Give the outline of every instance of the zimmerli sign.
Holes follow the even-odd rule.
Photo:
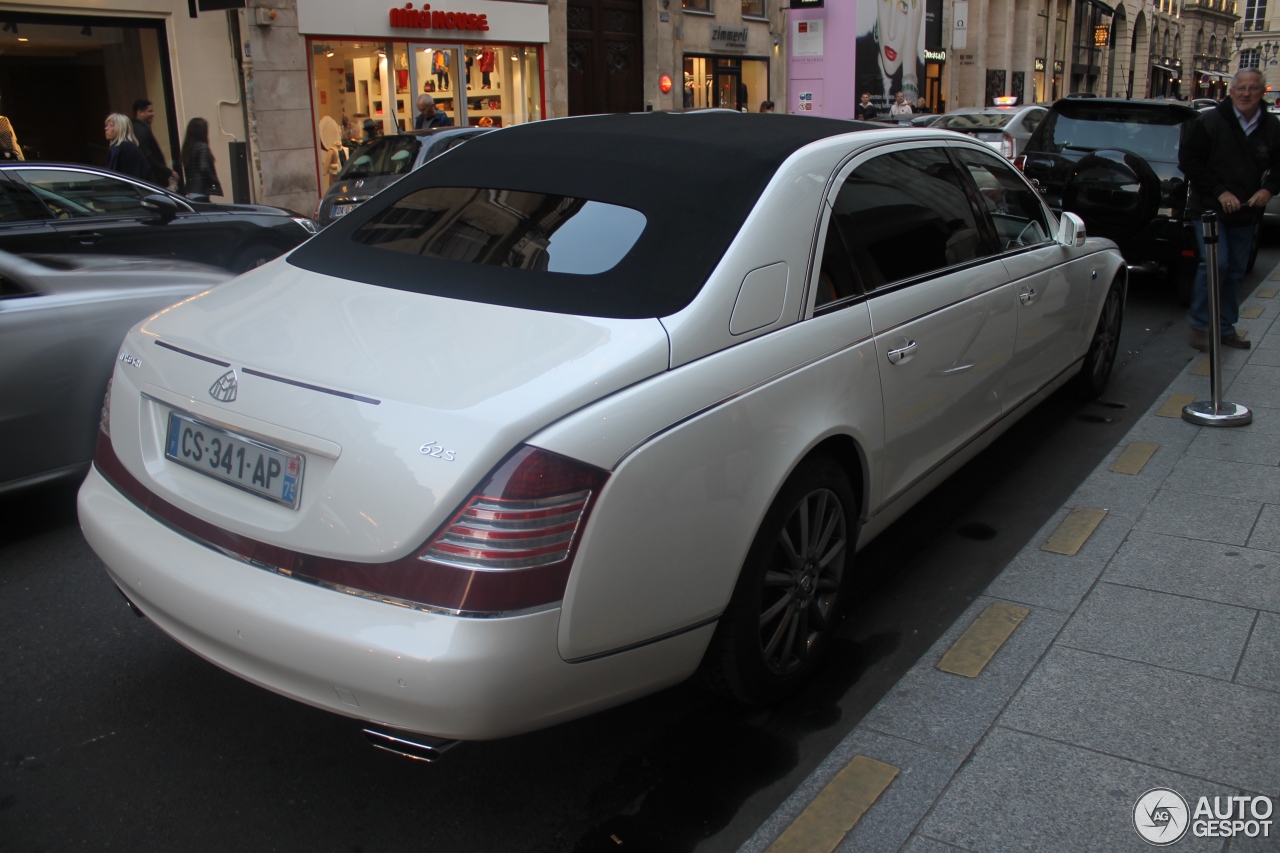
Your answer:
[[[739,29],[731,29],[716,25],[712,30],[710,42],[712,49],[730,49],[743,50],[747,47],[748,27],[743,27]]]
[[[397,28],[465,30],[489,31],[489,26],[486,14],[478,14],[432,11],[430,5],[424,5],[421,10],[415,10],[412,3],[406,3],[403,8],[391,8],[390,13],[390,26]]]

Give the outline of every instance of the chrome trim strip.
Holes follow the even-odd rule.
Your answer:
[[[155,338],[154,343],[159,346],[187,356],[223,367],[230,368],[232,364],[186,350],[165,342]]]
[[[379,400],[307,383],[270,374],[247,367],[241,367],[243,373],[303,388],[373,405],[381,405]]]
[[[718,622],[722,614],[721,614],[664,634],[607,651],[576,658],[565,659],[566,663],[574,664],[590,662],[650,645],[688,633]]]

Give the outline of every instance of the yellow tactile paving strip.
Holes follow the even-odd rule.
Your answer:
[[[1256,319],[1262,316],[1263,310],[1262,306],[1247,306],[1240,309],[1239,313],[1239,317],[1243,319]]]
[[[1106,515],[1108,510],[1086,507],[1076,507],[1063,521],[1041,550],[1071,556],[1075,555],[1088,539]]]
[[[1129,444],[1109,469],[1113,472],[1124,474],[1138,474],[1160,446],[1152,442],[1137,441]]]
[[[1000,648],[1030,611],[1025,608],[997,601],[989,606],[966,630],[936,666],[939,670],[971,678],[978,676]]]
[[[1256,289],[1253,296],[1259,298],[1264,298],[1269,299],[1274,298],[1277,294],[1277,288],[1270,287]]]
[[[858,754],[851,760],[768,849],[768,853],[831,853],[900,772],[899,768]]]
[[[1169,397],[1161,408],[1156,412],[1157,416],[1171,418],[1181,418],[1183,408],[1196,400],[1195,395],[1189,394],[1174,394]]]

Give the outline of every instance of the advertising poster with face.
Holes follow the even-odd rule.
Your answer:
[[[898,92],[902,92],[907,102],[914,104],[920,96],[920,81],[925,77],[925,0],[857,0],[857,17],[859,34],[856,39],[856,90],[858,94],[869,93],[874,104],[884,114]]]

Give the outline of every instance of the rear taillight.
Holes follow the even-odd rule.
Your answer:
[[[522,446],[495,469],[444,527],[423,546],[402,559],[381,563],[366,563],[315,556],[251,539],[200,519],[164,500],[138,481],[120,462],[105,431],[98,436],[95,464],[99,471],[147,513],[217,550],[283,576],[315,582],[349,594],[399,605],[471,616],[490,616],[512,614],[553,606],[563,599],[574,555],[589,514],[608,477],[608,472],[537,448]]]
[[[447,566],[484,571],[509,571],[542,568],[569,560],[592,497],[604,482],[605,472],[526,445],[509,458],[468,501],[464,507],[418,556],[421,560]]]
[[[999,153],[1008,159],[1012,160],[1016,154],[1016,143],[1012,136],[1007,135],[1002,135],[999,146]]]
[[[110,436],[110,408],[113,377],[109,377],[108,386],[105,394],[100,415],[100,429],[105,435]]]
[[[1028,159],[1025,154],[1016,157],[1013,161],[1014,166],[1021,172],[1025,172],[1025,167]]]

